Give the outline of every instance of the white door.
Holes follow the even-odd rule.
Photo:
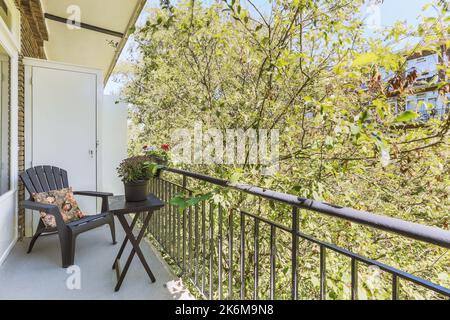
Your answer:
[[[97,113],[97,75],[95,74],[41,67],[32,67],[32,166],[43,165],[51,165],[67,170],[70,185],[76,191],[89,190],[93,191],[97,190],[97,139],[96,135]],[[85,214],[96,214],[96,199],[81,197],[78,198],[80,207]]]
[[[127,110],[127,104],[120,102],[118,97],[108,95],[103,97],[102,111],[101,132],[101,146],[102,154],[101,173],[102,181],[100,191],[110,192],[119,195],[124,193],[124,186],[117,174],[117,168],[122,160],[127,158],[127,134],[128,128],[127,119],[128,115]]]

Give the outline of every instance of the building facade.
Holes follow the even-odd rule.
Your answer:
[[[407,59],[406,66],[406,73],[410,74],[414,73],[417,77],[412,86],[411,91],[412,93],[407,96],[402,105],[398,96],[392,96],[388,101],[392,107],[396,114],[409,110],[417,112],[419,115],[418,121],[425,122],[431,119],[443,119],[450,109],[450,93],[441,94],[438,84],[448,82],[448,78],[445,73],[438,66],[448,64],[450,54],[450,50],[442,49],[445,53],[441,59],[439,53],[427,52],[411,56]],[[385,75],[388,80],[392,75]]]

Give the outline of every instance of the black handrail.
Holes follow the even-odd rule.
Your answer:
[[[309,199],[300,198],[296,196],[249,185],[236,183],[234,184],[222,179],[178,169],[165,167],[163,170],[199,180],[220,186],[235,189],[253,195],[287,204],[295,207],[312,211],[347,220],[355,223],[398,234],[413,239],[437,245],[445,248],[450,249],[450,232],[436,227],[427,226],[390,217],[344,207],[337,206]]]

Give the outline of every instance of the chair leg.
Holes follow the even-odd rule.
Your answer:
[[[38,238],[45,230],[45,225],[44,227],[42,221],[41,221],[38,226],[37,230],[35,234],[32,238],[28,249],[27,254],[30,254],[33,248],[35,243]]]
[[[61,243],[61,247],[62,261],[63,268],[67,268],[73,265],[74,265],[75,254],[76,244],[76,236],[71,236],[65,243]]]
[[[69,231],[63,230],[59,230],[60,243],[62,262],[62,266],[63,268],[67,268],[73,265],[74,265],[75,247],[76,235]]]
[[[114,245],[117,244],[116,238],[115,227],[115,220],[113,215],[111,215],[109,223],[112,239]]]
[[[70,248],[69,265],[70,266],[74,265],[75,256],[76,242],[76,236],[73,236],[70,242],[71,242]]]

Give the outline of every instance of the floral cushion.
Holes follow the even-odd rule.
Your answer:
[[[46,204],[56,205],[59,209],[65,223],[69,223],[80,219],[84,217],[84,215],[80,209],[74,197],[73,193],[72,188],[67,188],[48,192],[38,193],[32,193],[33,200],[39,203]],[[53,215],[46,214],[45,212],[40,212],[41,218],[46,227],[51,228],[56,228],[56,221]]]

